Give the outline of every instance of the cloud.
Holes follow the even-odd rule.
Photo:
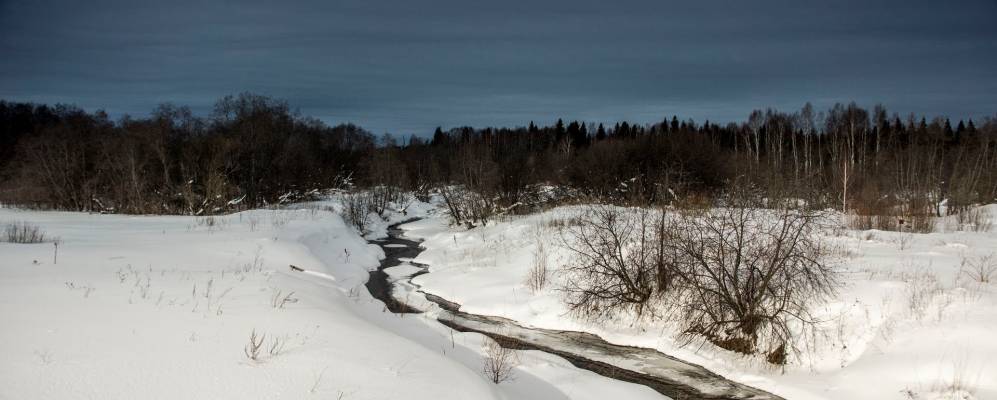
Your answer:
[[[133,1],[63,2],[8,1],[0,3],[0,98],[73,103],[89,109],[103,108],[113,115],[148,113],[157,103],[168,101],[190,105],[204,113],[221,95],[250,91],[285,98],[304,113],[335,122],[352,121],[379,132],[428,134],[436,125],[523,125],[529,121],[548,122],[560,117],[604,121],[627,119],[650,123],[671,114],[716,122],[744,118],[753,107],[796,107],[808,100],[824,106],[835,101],[882,102],[893,110],[977,118],[997,110],[997,27],[990,21],[997,11],[993,1],[967,1],[957,7],[932,1],[806,4],[791,1],[703,2],[684,4],[648,0],[615,2],[558,0],[541,2],[379,1],[293,2],[255,1],[157,2],[143,5]]]

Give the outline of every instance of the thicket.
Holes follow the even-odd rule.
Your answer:
[[[431,137],[375,135],[353,124],[331,126],[293,111],[286,102],[249,93],[220,99],[211,115],[199,117],[183,106],[162,105],[145,118],[125,117],[113,122],[101,111],[89,113],[74,107],[0,102],[0,201],[28,207],[127,213],[208,214],[291,201],[328,189],[354,186],[412,191],[424,199],[432,192],[442,193],[455,222],[472,226],[487,222],[496,213],[526,213],[553,203],[593,200],[628,205],[676,204],[690,207],[714,200],[729,180],[748,179],[770,200],[792,199],[816,208],[835,208],[853,215],[854,226],[896,230],[900,219],[908,221],[905,229],[930,230],[933,216],[960,214],[997,198],[997,119],[959,121],[953,126],[949,119],[891,115],[880,105],[870,111],[853,104],[839,104],[821,113],[808,104],[796,112],[754,111],[745,122],[721,124],[667,118],[658,123],[640,125],[623,122],[611,126],[573,121],[511,128],[438,128]]]

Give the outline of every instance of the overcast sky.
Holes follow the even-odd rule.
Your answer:
[[[867,107],[879,102],[894,111],[977,118],[997,113],[997,1],[685,1],[476,1],[366,0],[334,1],[0,1],[0,99],[46,103],[72,103],[89,110],[102,108],[115,117],[125,114],[144,116],[162,101],[188,105],[205,116],[219,97],[247,90],[285,99],[302,113],[333,123],[352,121],[376,132],[429,134],[435,126],[525,125],[531,120],[546,124],[559,117],[600,122],[623,120],[651,122],[670,116],[716,121],[744,120],[752,108],[796,109],[809,100],[822,109],[837,101],[855,101]]]

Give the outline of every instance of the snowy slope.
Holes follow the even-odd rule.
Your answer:
[[[919,234],[873,231],[827,231],[825,240],[841,245],[847,255],[839,265],[845,282],[834,301],[813,311],[826,320],[816,346],[784,370],[774,369],[753,358],[746,358],[706,345],[679,346],[667,324],[653,321],[636,324],[627,318],[597,322],[577,320],[568,313],[556,288],[560,276],[555,268],[549,288],[533,294],[524,283],[539,243],[544,243],[552,268],[568,260],[553,226],[577,213],[577,208],[563,207],[537,215],[513,218],[470,231],[449,227],[443,217],[406,225],[410,236],[424,238],[426,249],[415,261],[429,265],[430,272],[413,280],[426,291],[462,305],[462,312],[505,317],[540,328],[588,331],[615,343],[649,347],[707,367],[728,377],[792,399],[997,399],[997,342],[992,338],[997,329],[997,283],[982,284],[969,278],[966,262],[997,251],[997,233],[962,232]],[[991,215],[997,216],[997,205],[990,205]]]
[[[27,221],[41,227],[49,237],[59,237],[58,262],[53,261],[54,244],[0,244],[0,399],[150,399],[341,398],[345,399],[630,398],[661,398],[644,387],[613,381],[573,367],[557,357],[524,351],[514,380],[495,386],[481,375],[483,336],[455,333],[424,316],[389,314],[361,286],[384,253],[357,235],[334,213],[314,207],[296,210],[258,210],[214,218],[99,215],[0,209],[0,222]],[[262,356],[251,362],[243,352],[253,330],[265,336]],[[272,357],[266,349],[276,337],[283,347]],[[291,299],[281,307],[272,305],[276,292]],[[306,273],[290,271],[290,264],[306,269]]]

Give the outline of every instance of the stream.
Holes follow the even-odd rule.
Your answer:
[[[377,270],[371,271],[366,286],[372,295],[383,302],[388,310],[395,313],[420,313],[428,310],[421,310],[410,304],[429,304],[424,301],[409,302],[409,297],[396,298],[395,292],[396,286],[409,294],[417,293],[440,309],[433,312],[440,323],[460,332],[477,332],[490,337],[504,347],[520,350],[538,350],[562,357],[577,367],[614,379],[644,385],[672,399],[737,400],[747,399],[764,400],[783,400],[779,396],[729,380],[698,365],[686,362],[652,349],[612,344],[593,334],[573,331],[564,331],[525,327],[515,321],[499,317],[478,315],[460,311],[460,305],[423,291],[411,281],[414,277],[429,272],[427,266],[410,262],[423,250],[419,242],[404,237],[400,225],[415,221],[415,219],[389,226],[387,239],[370,241],[382,247],[386,256]],[[396,267],[402,268],[403,274],[386,270]]]

